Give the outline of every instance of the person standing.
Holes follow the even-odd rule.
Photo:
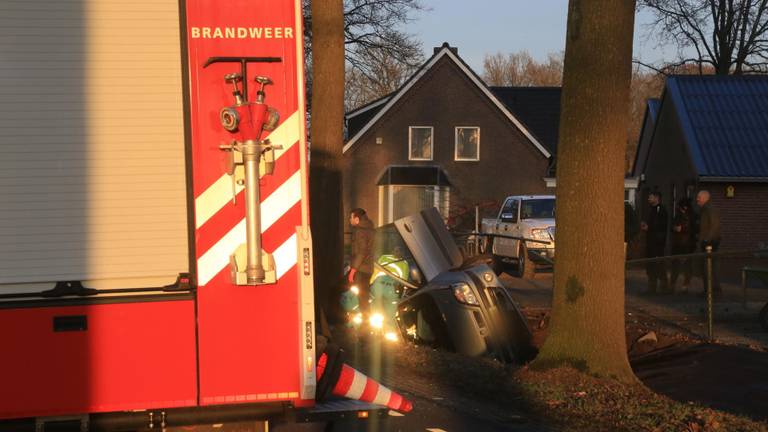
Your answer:
[[[368,314],[370,297],[369,290],[373,267],[373,260],[372,253],[374,232],[373,229],[373,224],[367,216],[366,211],[361,208],[356,208],[351,211],[349,221],[352,228],[353,235],[352,240],[352,250],[350,268],[348,276],[348,281],[358,287],[358,293],[359,309],[364,315]]]
[[[710,200],[711,196],[709,190],[700,190],[697,195],[696,200],[700,210],[698,232],[698,247],[700,252],[706,252],[707,247],[711,245],[713,254],[718,251],[721,239],[720,230],[720,215],[718,209],[712,206]],[[721,288],[718,273],[718,260],[713,257],[712,262],[712,282],[713,292],[717,294],[721,293]],[[707,273],[706,258],[704,258],[702,277],[704,284],[704,292],[706,295],[707,279]]]
[[[624,204],[624,233],[625,255],[628,255],[629,246],[634,240],[640,230],[640,227],[637,215],[632,205],[625,201]]]
[[[694,253],[696,247],[695,238],[694,220],[689,199],[684,198],[678,201],[676,214],[673,221],[673,225],[671,237],[672,255],[682,255]],[[683,278],[682,292],[687,294],[689,287],[692,275],[693,262],[691,258],[680,258],[672,260],[670,274],[670,289],[674,292],[680,272]]]
[[[646,232],[646,258],[655,258],[665,256],[665,251],[668,222],[667,220],[668,216],[667,211],[661,203],[661,193],[658,191],[653,191],[649,193],[648,202],[650,206],[646,220],[641,223],[641,230]],[[647,294],[656,294],[659,288],[664,293],[669,293],[666,263],[662,260],[657,261],[651,261],[646,264],[646,271],[648,278],[648,289]]]

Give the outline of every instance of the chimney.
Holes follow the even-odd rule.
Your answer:
[[[438,52],[444,48],[449,48],[454,54],[458,56],[458,48],[456,47],[451,47],[448,42],[444,42],[440,47],[434,47],[433,52],[433,54],[437,54]]]

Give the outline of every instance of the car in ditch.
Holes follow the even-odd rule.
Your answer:
[[[465,259],[438,212],[433,208],[401,219],[377,229],[374,242],[375,274],[384,273],[399,286],[396,303],[395,319],[402,338],[420,344],[425,344],[471,356],[490,356],[504,362],[521,363],[533,357],[535,351],[531,343],[531,332],[526,319],[515,301],[496,275],[486,263]],[[388,265],[381,265],[376,258],[396,256],[407,263],[407,273],[392,271],[391,258],[387,258]],[[378,308],[374,300],[372,310]],[[372,285],[372,297],[376,291]]]

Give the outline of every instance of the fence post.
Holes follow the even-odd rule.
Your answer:
[[[478,256],[480,253],[480,238],[479,234],[480,230],[480,220],[479,207],[477,204],[475,207],[475,234],[476,232],[475,239],[475,251]]]
[[[708,337],[711,343],[713,339],[713,302],[712,279],[712,246],[706,246],[705,248],[706,254],[706,268],[707,284],[706,288],[707,294],[707,310],[708,332]]]

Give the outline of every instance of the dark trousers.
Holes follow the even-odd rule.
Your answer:
[[[722,291],[718,274],[719,272],[719,258],[712,256],[712,282],[713,292],[718,293]],[[702,271],[702,279],[704,286],[704,292],[706,292],[708,282],[707,267],[707,257],[703,257],[701,269]],[[700,252],[706,252],[706,246],[708,245],[712,246],[712,253],[718,252],[720,241],[707,242],[702,242],[700,246]]]
[[[358,298],[359,304],[359,311],[365,314],[368,314],[370,306],[370,285],[371,273],[357,271],[354,277],[353,284],[357,286],[359,290]]]
[[[673,288],[676,284],[679,276],[682,272],[684,286],[689,286],[692,277],[693,269],[693,260],[690,258],[679,258],[671,261],[670,270],[670,282]],[[687,246],[681,246],[677,247],[673,247],[672,252],[673,255],[689,254],[694,251],[693,247]]]
[[[663,291],[668,291],[667,265],[665,260],[660,260],[646,263],[646,271],[648,278],[648,292],[655,293],[659,288]],[[646,258],[655,258],[664,256],[664,245],[662,244],[651,245],[646,249]]]

